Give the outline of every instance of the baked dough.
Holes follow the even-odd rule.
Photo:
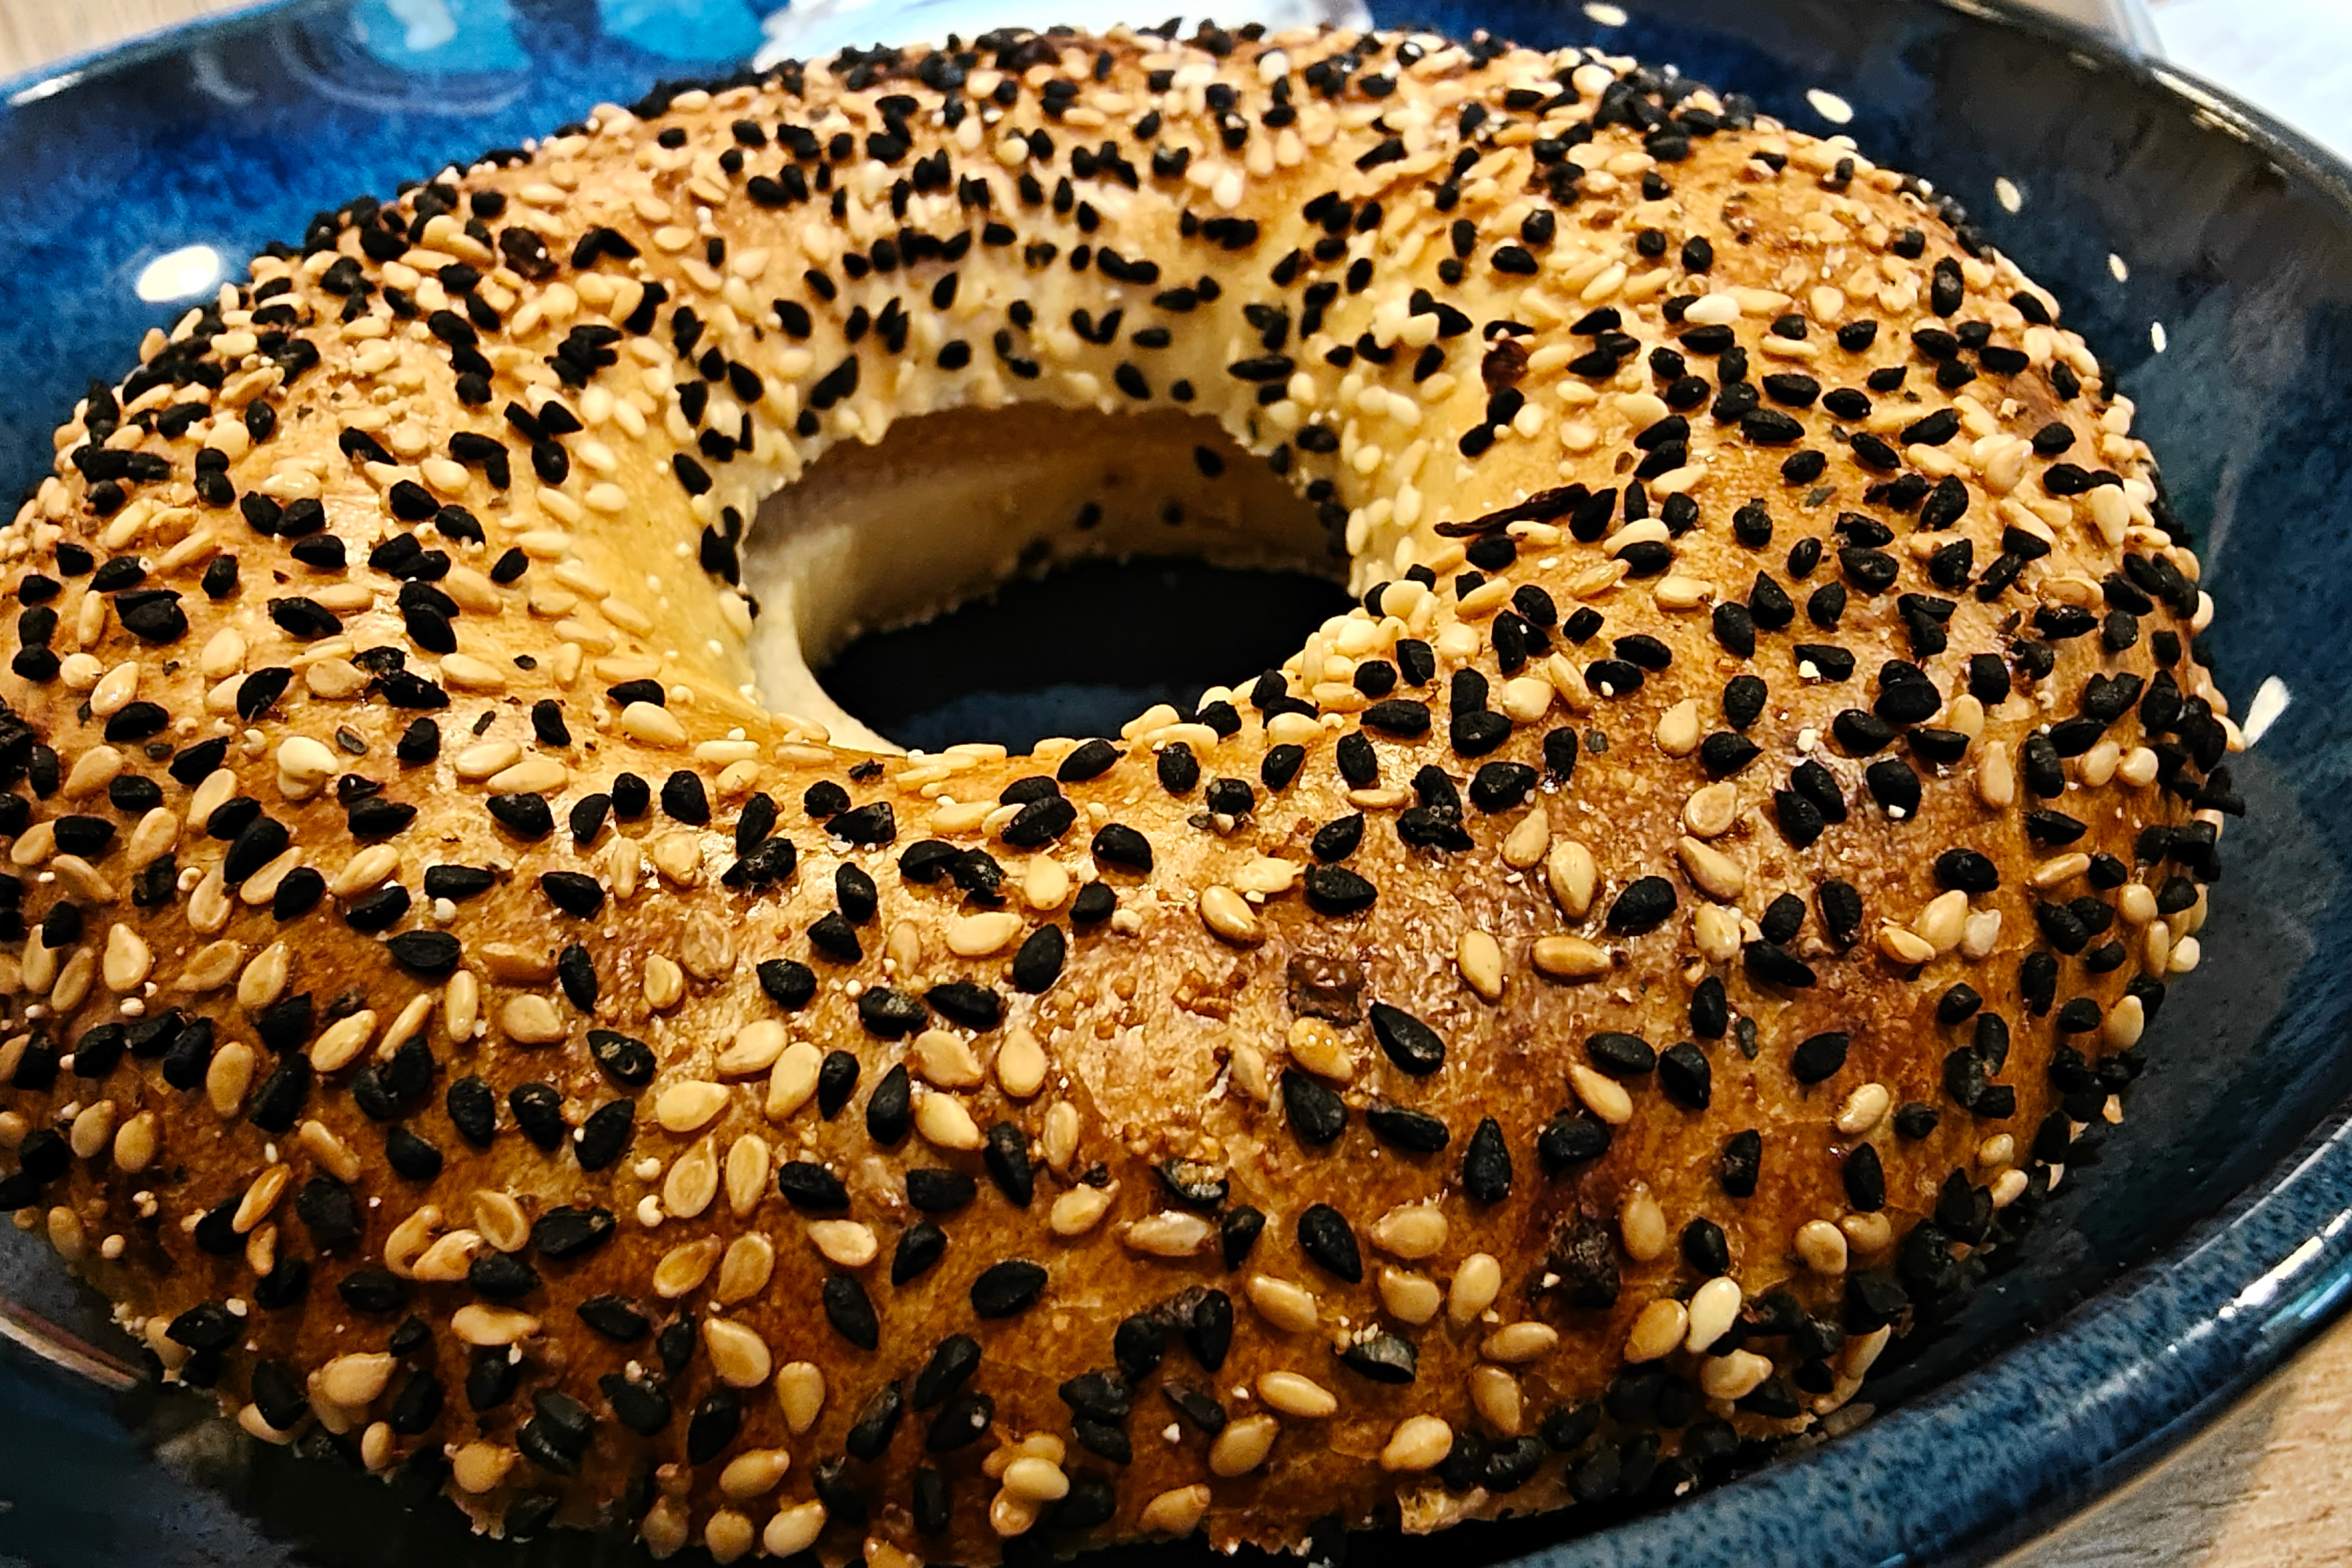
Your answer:
[[[79,405],[41,489],[1,537],[16,615],[1,749],[8,846],[4,1204],[110,1298],[169,1375],[211,1389],[261,1438],[321,1426],[373,1469],[437,1477],[491,1531],[608,1521],[672,1551],[991,1562],[1019,1536],[1061,1548],[1156,1534],[1295,1547],[1326,1521],[1406,1526],[1678,1490],[1737,1445],[1794,1435],[1848,1401],[1892,1331],[1943,1312],[2116,1118],[2168,977],[2194,967],[2237,735],[2193,646],[2211,610],[2130,410],[2047,295],[1922,186],[1669,74],[1473,37],[1202,32],[1000,34],[941,51],[877,51],[603,108],[539,144],[321,217]],[[1128,417],[1192,460],[1202,508],[1251,543],[1240,458],[1180,422],[1197,416],[1306,499],[1361,595],[1283,668],[1096,738],[893,756],[828,704],[799,659],[877,604],[945,596],[926,562],[987,558],[955,506],[813,521],[741,560],[759,508],[832,449],[944,430],[985,443],[989,410]]]

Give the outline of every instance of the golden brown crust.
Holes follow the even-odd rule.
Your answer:
[[[1319,1518],[1436,1524],[1672,1483],[1729,1438],[1790,1433],[1849,1399],[1891,1323],[1962,1287],[1974,1252],[2020,1231],[2084,1122],[2111,1117],[2161,977],[2194,965],[2227,710],[2185,647],[2210,611],[2161,517],[2148,457],[2052,300],[1853,152],[1748,118],[1593,59],[1400,37],[1115,35],[839,63],[593,118],[518,163],[456,174],[268,258],[59,434],[58,470],[4,537],[18,615],[7,743],[23,928],[0,1062],[6,1202],[115,1300],[169,1370],[220,1387],[261,1436],[317,1419],[380,1468],[441,1462],[487,1524],[607,1518],[677,1545],[986,1561],[1031,1528],[1065,1544],[1165,1531],[1288,1545]],[[1268,682],[1139,719],[1118,744],[861,758],[751,698],[744,604],[723,583],[740,519],[833,443],[952,406],[1166,407],[1183,395],[1336,513],[1367,597]]]

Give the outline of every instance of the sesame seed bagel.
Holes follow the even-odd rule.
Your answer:
[[[1203,29],[1196,37],[1002,34],[944,51],[877,51],[604,109],[544,142],[321,217],[82,402],[0,549],[16,609],[0,741],[7,856],[0,1202],[112,1300],[167,1375],[212,1390],[260,1438],[320,1427],[373,1471],[435,1477],[489,1531],[608,1522],[673,1550],[963,1562],[1157,1535],[1295,1547],[1321,1521],[1407,1527],[1683,1489],[1714,1459],[1801,1433],[1849,1401],[1893,1332],[1942,1317],[2116,1118],[2168,977],[2194,967],[2237,733],[2194,646],[2211,609],[2130,411],[2046,294],[1920,185],[1668,75],[1475,38]],[[860,558],[857,518],[746,552],[747,521],[819,462],[927,416],[984,452],[990,409],[1013,421],[1136,415],[1177,439],[1194,510],[1247,536],[1250,496],[1279,478],[1342,545],[1359,602],[1280,668],[1099,738],[893,755],[824,699],[802,660],[876,584],[969,546],[971,519],[935,506]]]

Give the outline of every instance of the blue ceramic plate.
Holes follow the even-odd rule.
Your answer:
[[[2352,427],[2352,188],[2346,171],[2300,138],[2203,86],[1978,0],[1664,0],[1573,8],[1553,0],[1421,0],[1418,20],[1549,45],[1594,41],[1756,96],[1770,112],[1818,132],[1843,100],[1862,147],[1962,198],[1994,240],[2053,289],[2132,395],[2226,608],[2217,637],[2222,682],[2260,742],[2236,770],[2252,815],[2231,832],[2201,973],[2166,1008],[2131,1114],[2096,1171],[2069,1173],[2024,1258],[1988,1285],[1942,1335],[1892,1354],[1864,1397],[1877,1413],[1856,1430],[1685,1500],[1607,1521],[1572,1515],[1457,1532],[1443,1550],[1477,1562],[1872,1564],[1979,1562],[2132,1472],[2287,1354],[2334,1309],[2352,1273],[2352,1132],[2347,1132],[2352,749],[2331,708],[2352,679],[2352,498],[2342,432]],[[0,489],[20,494],[42,470],[49,431],[91,373],[121,375],[141,331],[184,309],[152,296],[207,291],[216,265],[300,231],[310,212],[527,136],[667,78],[726,70],[760,46],[761,18],[745,0],[289,0],[243,18],[154,38],[49,77],[0,87]],[[617,1539],[555,1536],[518,1549],[471,1542],[440,1502],[401,1498],[341,1467],[234,1442],[191,1401],[136,1388],[114,1394],[25,1357],[0,1357],[0,1555],[43,1565],[635,1560]],[[89,1310],[49,1266],[21,1247],[0,1257],[4,1293],[59,1321]],[[1428,1546],[1375,1535],[1356,1542],[1357,1561],[1424,1556]],[[884,0],[856,22],[878,35],[918,29]],[[1116,684],[1080,698],[1131,712],[1145,698]]]

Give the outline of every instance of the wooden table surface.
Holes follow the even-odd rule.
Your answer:
[[[2000,1568],[2261,1568],[2352,1564],[2352,1320],[2347,1318],[2181,1449],[2129,1487],[2007,1560]],[[246,0],[0,0],[0,78],[182,18],[237,9]],[[2210,9],[2209,0],[2156,0],[2160,25],[2168,13]],[[2339,17],[2344,0],[2310,0]],[[2334,63],[2339,74],[2352,62],[2349,57]]]

